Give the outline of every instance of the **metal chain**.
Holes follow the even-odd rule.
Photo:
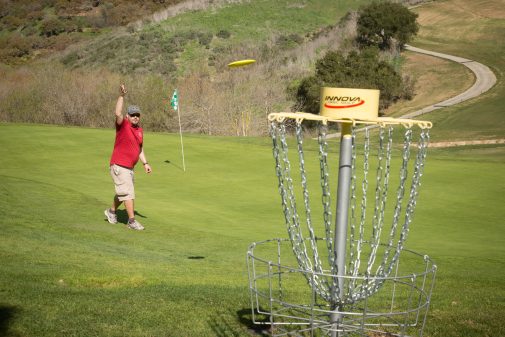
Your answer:
[[[372,220],[373,233],[371,241],[371,247],[372,249],[369,257],[367,273],[371,273],[372,266],[374,265],[377,254],[378,247],[380,246],[380,238],[384,222],[384,214],[386,206],[389,184],[390,170],[390,166],[392,151],[392,144],[393,128],[389,126],[388,131],[387,144],[384,144],[385,134],[384,136],[385,128],[381,126],[379,133],[378,163],[377,167],[376,184],[375,204],[373,222]],[[385,161],[383,165],[384,157],[384,150],[385,152]]]
[[[315,268],[314,268],[317,273],[323,273],[323,268],[319,257],[317,245],[317,239],[312,225],[311,216],[309,193],[308,189],[303,148],[303,138],[302,127],[300,123],[297,123],[296,128],[296,133],[301,179],[306,215],[306,222],[309,233],[310,242],[313,255],[313,261]],[[321,285],[321,281],[326,284],[326,289],[328,289],[327,285],[324,279],[320,280],[319,276],[316,273],[313,278],[307,278],[307,280],[320,291],[317,293],[321,293],[325,290],[323,285]],[[305,250],[304,256],[309,256]]]
[[[422,129],[421,132],[418,144],[418,150],[414,166],[414,170],[412,178],[411,188],[405,214],[405,219],[396,247],[395,253],[388,268],[384,274],[389,275],[397,261],[402,250],[409,231],[409,226],[411,222],[415,208],[418,195],[418,190],[421,184],[420,178],[421,179],[424,169],[424,163],[426,158],[429,139],[429,129]]]
[[[323,214],[326,238],[326,242],[328,253],[328,260],[330,267],[335,265],[333,253],[333,237],[332,222],[331,199],[328,164],[327,158],[328,154],[328,146],[326,138],[326,133],[327,129],[326,125],[320,124],[318,136],[320,167],[320,180],[322,192],[322,196]]]
[[[354,126],[352,129],[352,145],[351,168],[351,177],[350,210],[351,210],[350,215],[349,224],[350,228],[349,245],[349,265],[348,269],[351,276],[357,276],[358,272],[358,267],[355,253],[356,217],[356,153],[356,129]],[[347,293],[351,295],[355,286],[356,278],[352,278],[349,280]]]
[[[366,216],[367,197],[368,185],[369,156],[370,146],[370,137],[369,130],[368,126],[365,130],[364,148],[364,152],[363,159],[364,157],[363,168],[362,195],[361,208],[361,214],[359,232],[359,236],[357,248],[357,266],[358,270],[361,263],[360,260],[362,248],[362,245],[364,241],[364,232]]]
[[[270,128],[273,145],[273,153],[276,164],[276,172],[279,182],[279,187],[280,195],[289,237],[292,244],[292,249],[300,267],[301,268],[308,271],[313,271],[311,261],[308,255],[304,239],[300,229],[300,223],[297,211],[293,183],[290,172],[290,163],[288,155],[288,146],[286,138],[286,130],[284,124],[277,125],[273,121]],[[319,295],[328,300],[330,295],[327,290],[328,286],[322,286],[318,277],[308,277],[308,273],[306,276],[308,282]],[[303,155],[303,148],[300,148],[302,165],[302,180],[306,180]],[[300,132],[297,137],[302,137]],[[317,262],[320,263],[319,257]],[[306,208],[308,209],[310,214],[310,208]]]
[[[427,129],[423,129],[421,132],[418,144],[418,150],[414,167],[414,171],[412,177],[411,188],[407,205],[405,213],[405,220],[397,247],[397,251],[402,251],[404,242],[405,241],[409,231],[409,226],[412,221],[414,211],[416,207],[417,202],[417,198],[419,194],[419,188],[421,184],[421,178],[423,174],[424,170],[424,164],[426,157],[427,153],[427,149],[429,137],[429,132]]]
[[[350,205],[349,269],[347,275],[353,276],[348,283],[345,298],[337,299],[341,303],[350,303],[364,298],[377,291],[383,283],[380,279],[389,275],[398,260],[411,224],[421,183],[429,140],[429,129],[421,129],[408,198],[404,213],[404,220],[397,239],[397,235],[408,176],[408,167],[411,155],[410,151],[413,133],[411,128],[407,128],[404,135],[401,168],[398,187],[396,193],[396,201],[388,241],[379,266],[374,277],[357,285],[362,253],[366,241],[364,240],[367,204],[370,140],[369,128],[365,128],[364,142],[361,214],[358,228],[357,220],[356,131],[353,126],[352,135],[352,149]],[[291,175],[285,124],[272,122],[270,126],[275,161],[283,210],[292,247],[300,268],[312,272],[305,275],[308,282],[317,294],[327,301],[334,300],[332,293],[336,290],[329,280],[320,275],[324,272],[317,246],[317,236],[313,228],[303,146],[303,130],[299,122],[296,126],[296,135],[306,219],[313,259],[309,258],[297,211],[293,182]],[[387,202],[391,166],[393,127],[389,126],[386,137],[384,126],[379,131],[379,142],[377,154],[377,171],[375,197],[370,245],[371,250],[367,265],[366,276],[372,275],[372,268],[375,263],[385,218],[384,214]],[[326,138],[326,125],[320,125],[318,137],[319,147],[320,179],[326,240],[330,269],[334,274],[335,260],[333,253],[333,239],[330,182],[330,176],[328,166],[328,144]]]
[[[286,138],[285,124],[281,124],[280,129],[280,142],[281,148],[280,153],[284,168],[283,175],[285,178],[287,188],[288,202],[288,208],[292,211],[288,212],[291,217],[291,221],[288,226],[288,232],[290,236],[293,247],[293,250],[300,265],[300,266],[306,270],[311,270],[312,266],[307,254],[304,240],[300,231],[300,222],[297,210],[292,178],[290,172],[290,162],[288,156],[288,146]]]
[[[408,163],[410,159],[410,147],[412,139],[412,129],[410,127],[405,131],[402,156],[402,165],[400,169],[400,180],[397,192],[397,198],[388,243],[385,250],[382,261],[377,271],[378,275],[385,276],[389,275],[399,256],[400,250],[398,250],[398,245],[392,258],[388,263],[390,253],[393,247],[393,242],[396,235],[399,219],[401,212],[402,204],[405,192],[405,186],[408,175]],[[372,291],[376,291],[383,282],[378,282],[373,285]],[[402,237],[406,226],[402,226],[402,231],[399,237]]]

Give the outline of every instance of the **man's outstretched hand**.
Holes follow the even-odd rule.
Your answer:
[[[124,96],[127,92],[126,87],[125,89],[125,84],[121,84],[120,87],[120,92],[121,96]]]

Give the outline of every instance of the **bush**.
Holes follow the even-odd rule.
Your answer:
[[[45,20],[41,23],[41,34],[47,36],[45,37],[55,36],[60,34],[65,31],[65,24],[58,19],[58,18],[53,17]]]
[[[218,37],[224,39],[228,39],[231,35],[231,33],[229,31],[225,30],[221,30],[215,35]]]
[[[288,35],[282,35],[278,37],[276,41],[276,45],[280,47],[282,49],[287,49],[292,48],[298,45],[303,43],[303,38],[297,34],[290,34]]]
[[[397,44],[400,49],[407,43],[417,34],[419,28],[416,20],[418,15],[412,12],[402,4],[387,1],[383,2],[374,2],[360,10],[357,25],[358,34],[357,41],[361,46],[376,46],[383,50],[390,48],[392,44]]]
[[[25,57],[30,54],[32,46],[32,40],[26,37],[21,34],[16,32],[7,37],[0,38],[0,60],[8,64],[13,62],[15,58]]]
[[[5,29],[7,29],[9,31],[13,31],[17,29],[24,24],[25,21],[22,19],[15,16],[13,16],[9,15],[2,19]]]
[[[301,107],[303,111],[313,113],[319,113],[320,88],[324,86],[331,87],[378,89],[380,90],[380,109],[382,110],[386,108],[401,97],[403,93],[402,84],[402,77],[394,69],[391,65],[384,61],[380,61],[377,48],[368,48],[359,52],[353,51],[347,57],[338,52],[330,51],[321,59],[317,61],[315,75],[302,79],[302,80],[296,91],[292,89],[295,93],[297,106]]]
[[[213,38],[213,34],[211,33],[200,33],[202,32],[198,33],[198,40],[200,44],[209,48],[211,42]]]

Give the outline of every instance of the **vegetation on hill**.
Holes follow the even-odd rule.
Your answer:
[[[157,0],[141,1],[109,0],[105,1],[99,0],[81,0],[77,1],[57,0],[31,1],[27,0],[1,0],[0,5],[0,62],[11,64],[23,62],[47,50],[63,50],[69,45],[85,38],[91,33],[98,33],[106,27],[122,26],[181,1],[182,0]]]
[[[29,121],[28,113],[32,111],[31,121],[109,127],[110,102],[115,99],[117,85],[112,85],[104,91],[104,86],[123,80],[130,86],[129,100],[142,106],[149,115],[144,124],[148,130],[177,130],[177,115],[168,108],[167,101],[176,86],[180,91],[183,130],[211,134],[252,135],[266,133],[265,115],[272,111],[289,110],[293,102],[286,97],[285,89],[288,84],[306,75],[316,57],[329,48],[344,47],[344,39],[355,31],[352,19],[339,25],[338,20],[349,10],[369,2],[369,0],[345,1],[320,0],[297,5],[260,0],[260,1],[230,4],[210,11],[195,11],[184,13],[158,23],[154,22],[129,29],[115,29],[99,36],[88,42],[71,46],[60,59],[65,67],[54,65],[47,69],[47,63],[40,62],[41,66],[13,70],[2,68],[5,78],[19,78],[15,91],[13,85],[5,85],[0,111],[3,121]],[[256,58],[258,63],[250,67],[231,70],[226,67],[227,62],[243,58]],[[81,91],[84,98],[72,99]],[[63,84],[59,79],[72,79],[69,83]],[[70,103],[83,100],[84,104]]]
[[[381,50],[386,50],[392,47],[401,48],[413,38],[417,33],[419,28],[416,21],[417,15],[401,4],[388,1],[382,2],[374,2],[360,10],[359,18],[357,23],[358,35],[357,39],[360,45],[365,46],[378,46]]]
[[[360,51],[352,51],[346,56],[339,52],[331,51],[316,63],[316,70],[314,75],[303,79],[296,92],[296,99],[302,111],[319,114],[320,87],[364,88],[380,89],[380,110],[383,110],[400,98],[406,97],[403,83],[401,75],[395,70],[393,66],[384,60],[380,60],[378,50],[374,48],[368,48]]]
[[[128,103],[141,105],[146,113],[144,124],[147,130],[164,131],[178,131],[178,118],[168,103],[174,89],[179,88],[181,103],[181,118],[183,131],[219,135],[258,135],[267,132],[265,116],[270,112],[290,110],[297,107],[296,100],[285,92],[293,93],[303,79],[314,74],[316,61],[324,56],[329,49],[336,50],[346,56],[355,48],[357,32],[357,9],[372,2],[368,0],[321,0],[306,2],[289,1],[285,2],[260,0],[250,1],[236,1],[214,0],[209,10],[189,10],[189,0],[167,8],[168,12],[133,22],[125,26],[100,28],[96,30],[85,29],[81,32],[67,32],[54,36],[36,35],[46,41],[79,36],[80,42],[61,45],[62,52],[55,52],[18,66],[0,66],[0,121],[65,124],[98,127],[110,127],[110,115],[120,82],[126,82],[130,89]],[[503,68],[499,63],[499,48],[493,48],[494,36],[500,36],[499,20],[486,19],[498,15],[499,10],[489,11],[490,5],[485,5],[481,9],[471,6],[488,22],[478,40],[473,38],[480,30],[456,34],[460,40],[449,39],[455,32],[439,34],[437,28],[444,32],[444,25],[429,30],[436,36],[435,42],[425,39],[425,27],[421,26],[422,36],[414,41],[429,49],[446,50],[459,56],[458,50],[470,45],[480,46],[469,51],[468,57],[484,55],[483,63],[490,65],[499,76]],[[435,95],[413,95],[417,102],[413,108],[436,102],[448,86],[452,93],[464,89],[464,85],[453,89],[450,79],[454,70],[463,73],[465,78],[471,76],[456,66],[448,68],[443,80],[447,85],[433,82],[434,76],[415,86],[419,90],[437,90]],[[405,59],[412,73],[401,73],[411,96],[415,78],[429,73],[414,66],[393,48],[382,53],[381,60],[386,60],[398,72],[404,69]],[[255,58],[258,62],[252,66],[235,69],[226,68],[226,63],[243,58]],[[0,40],[9,39],[21,32],[2,29]],[[451,0],[450,4],[440,4],[465,11],[460,0]],[[496,112],[491,120],[499,115],[500,97],[488,108]],[[503,128],[500,123],[490,122],[496,136]],[[387,114],[395,114],[397,103],[387,109]],[[462,129],[472,128],[473,123],[465,121]],[[462,27],[470,19],[461,14],[466,19],[457,26]],[[15,60],[30,59],[31,54]],[[404,103],[399,103],[403,110],[407,109]],[[97,8],[106,4],[101,1]],[[448,133],[443,137],[455,136]]]
[[[394,65],[400,57],[400,51],[406,42],[416,34],[418,28],[416,21],[417,15],[401,4],[386,1],[378,3],[374,2],[361,8],[357,14],[356,49],[349,51],[335,51],[331,50],[322,58],[317,61],[314,75],[302,79],[298,87],[293,90],[296,101],[296,105],[299,110],[319,114],[320,88],[323,87],[365,88],[376,89],[380,90],[380,115],[392,104],[401,99],[411,99],[413,95],[413,86],[409,77],[402,78],[401,69]]]

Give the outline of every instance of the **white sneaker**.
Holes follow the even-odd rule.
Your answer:
[[[109,223],[113,224],[117,224],[117,216],[116,214],[111,212],[109,208],[105,210],[104,213]]]
[[[144,230],[144,228],[138,221],[134,220],[131,223],[129,220],[127,226],[132,229],[137,230]]]

